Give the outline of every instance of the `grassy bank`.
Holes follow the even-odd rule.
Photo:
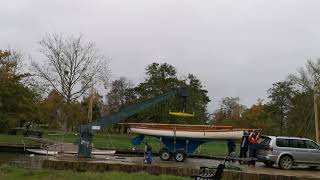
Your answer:
[[[131,139],[135,136],[131,134],[127,134],[114,133],[110,134],[96,134],[93,139],[93,143],[94,147],[99,148],[122,149],[132,149]],[[202,154],[225,155],[227,151],[226,142],[210,142],[202,145],[200,147],[196,153]],[[24,141],[28,144],[33,142],[25,140],[22,135],[13,136],[15,135],[0,134],[0,143],[5,143],[20,144]],[[65,135],[59,135],[50,133],[44,137],[52,140],[61,141],[72,143],[76,142],[77,138],[76,134],[72,133],[69,133]],[[144,141],[150,143],[154,150],[159,150],[160,146],[160,143],[158,138],[146,136]],[[142,146],[137,148],[143,148]]]
[[[190,178],[163,175],[159,176],[151,175],[147,173],[142,172],[138,173],[134,173],[112,172],[99,173],[89,172],[78,172],[68,171],[46,170],[32,170],[19,168],[11,167],[7,165],[0,166],[0,180],[15,180],[19,179],[28,180],[34,180],[38,179],[45,180],[74,180],[72,179],[81,180],[102,180],[100,179],[108,180],[139,180],[143,179],[154,180],[185,180]]]
[[[35,142],[24,139],[22,135],[14,135],[0,134],[0,143],[7,144],[24,144],[22,143],[31,144],[35,144]]]

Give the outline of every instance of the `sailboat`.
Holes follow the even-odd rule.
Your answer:
[[[235,140],[243,138],[244,131],[249,129],[237,129],[230,126],[226,126],[204,125],[198,125],[176,124],[169,124],[147,123],[125,123],[128,127],[128,132],[132,133],[148,135],[150,136],[167,137],[191,138],[208,139],[230,140],[231,139]]]

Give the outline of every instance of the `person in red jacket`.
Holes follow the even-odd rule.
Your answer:
[[[259,143],[260,142],[258,142],[261,135],[261,128],[260,131],[254,131],[250,133],[249,138],[249,157],[252,158],[256,158],[256,155],[257,147]],[[250,164],[255,165],[255,160],[252,160]]]

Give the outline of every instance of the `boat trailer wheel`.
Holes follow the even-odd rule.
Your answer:
[[[165,149],[163,149],[159,152],[160,156],[161,159],[165,161],[167,161],[171,159],[171,154],[168,150],[164,148]]]
[[[177,151],[174,153],[174,157],[177,162],[183,162],[186,158],[186,153],[183,151]]]

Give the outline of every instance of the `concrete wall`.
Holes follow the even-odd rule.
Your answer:
[[[49,160],[44,160],[43,164],[43,168],[47,168],[59,170],[70,170],[83,172],[86,171],[94,171],[99,172],[112,171],[133,172],[137,172],[144,171],[155,175],[164,174],[180,176],[190,176],[198,173],[198,169],[185,168],[175,167],[163,167],[151,165],[126,164],[114,164],[102,163],[86,161],[71,161]],[[251,174],[244,172],[235,171],[231,171],[225,170],[223,176],[223,180],[315,180],[316,178],[299,177],[289,176],[278,176],[267,174]]]

